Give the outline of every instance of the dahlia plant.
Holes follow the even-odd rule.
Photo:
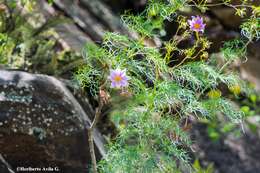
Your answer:
[[[76,77],[80,84],[97,101],[99,110],[97,116],[103,116],[101,112],[102,107],[109,103],[110,108],[108,115],[118,130],[117,137],[108,139],[107,154],[97,165],[94,156],[92,159],[94,172],[115,173],[183,172],[193,172],[190,163],[190,155],[188,151],[192,151],[190,138],[188,132],[191,126],[190,121],[197,119],[212,119],[221,114],[226,116],[231,122],[241,124],[244,114],[229,100],[222,95],[220,85],[229,88],[239,88],[239,93],[248,94],[250,92],[245,83],[233,72],[226,70],[233,62],[246,57],[246,48],[249,43],[259,38],[259,10],[248,1],[241,1],[241,5],[234,5],[225,0],[215,4],[204,1],[182,0],[149,0],[146,9],[140,14],[136,16],[128,13],[122,16],[122,20],[133,32],[137,33],[138,39],[116,33],[107,32],[101,45],[87,44],[83,52],[86,62],[78,70]],[[190,17],[179,12],[194,9],[204,13],[210,6],[226,5],[238,11],[245,9],[253,13],[241,27],[242,35],[240,39],[224,43],[222,50],[223,64],[219,64],[217,60],[209,55],[208,50],[212,44],[204,35],[207,29],[203,14]],[[178,27],[173,36],[168,40],[163,39],[159,42],[152,42],[163,36],[164,30],[164,24],[166,20],[178,22]],[[191,42],[184,48],[180,45],[185,41]]]

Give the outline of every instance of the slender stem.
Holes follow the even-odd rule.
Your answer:
[[[171,69],[175,69],[182,65],[186,60],[190,58],[191,57],[186,56],[188,57],[186,57],[178,64]]]
[[[99,120],[101,115],[101,111],[103,106],[103,102],[101,97],[99,95],[99,104],[97,108],[96,107],[95,115],[94,119],[91,124],[89,128],[88,126],[88,138],[90,154],[91,155],[92,167],[94,173],[98,173],[97,168],[97,164],[95,152],[94,145],[93,132],[95,127]]]
[[[199,32],[198,31],[194,32],[196,33],[196,39],[199,40],[200,39],[199,36]]]
[[[93,131],[89,129],[88,130],[88,137],[89,147],[92,163],[92,168],[94,173],[97,173],[97,168],[96,159],[94,147],[93,135]]]
[[[97,109],[96,110],[94,119],[90,127],[90,129],[94,129],[96,125],[99,120],[101,114],[101,110],[103,106],[103,102],[102,102],[100,97],[99,105]]]

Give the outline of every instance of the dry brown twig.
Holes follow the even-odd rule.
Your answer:
[[[107,104],[109,101],[109,95],[101,88],[100,87],[99,94],[98,103],[98,107],[96,108],[95,115],[94,119],[91,124],[88,128],[88,138],[90,154],[91,155],[92,167],[94,173],[98,173],[97,169],[97,165],[95,152],[94,145],[93,132],[100,118],[102,111],[103,106]]]

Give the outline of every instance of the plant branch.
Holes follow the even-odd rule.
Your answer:
[[[91,155],[92,167],[94,173],[98,173],[97,169],[97,165],[95,152],[94,145],[93,132],[99,120],[101,115],[101,111],[104,104],[102,98],[101,94],[101,90],[100,89],[99,96],[99,103],[97,109],[96,107],[95,115],[94,119],[91,124],[88,128],[87,131],[88,129],[88,138],[90,154]]]

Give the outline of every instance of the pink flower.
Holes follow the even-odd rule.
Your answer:
[[[128,81],[129,79],[126,74],[126,70],[125,70],[115,69],[117,70],[112,70],[111,69],[110,74],[108,78],[111,82],[111,88],[119,88],[128,86]]]
[[[189,26],[190,24],[190,29],[197,32],[204,32],[204,31],[206,24],[203,23],[203,18],[199,16],[192,16],[192,20],[188,20]]]

